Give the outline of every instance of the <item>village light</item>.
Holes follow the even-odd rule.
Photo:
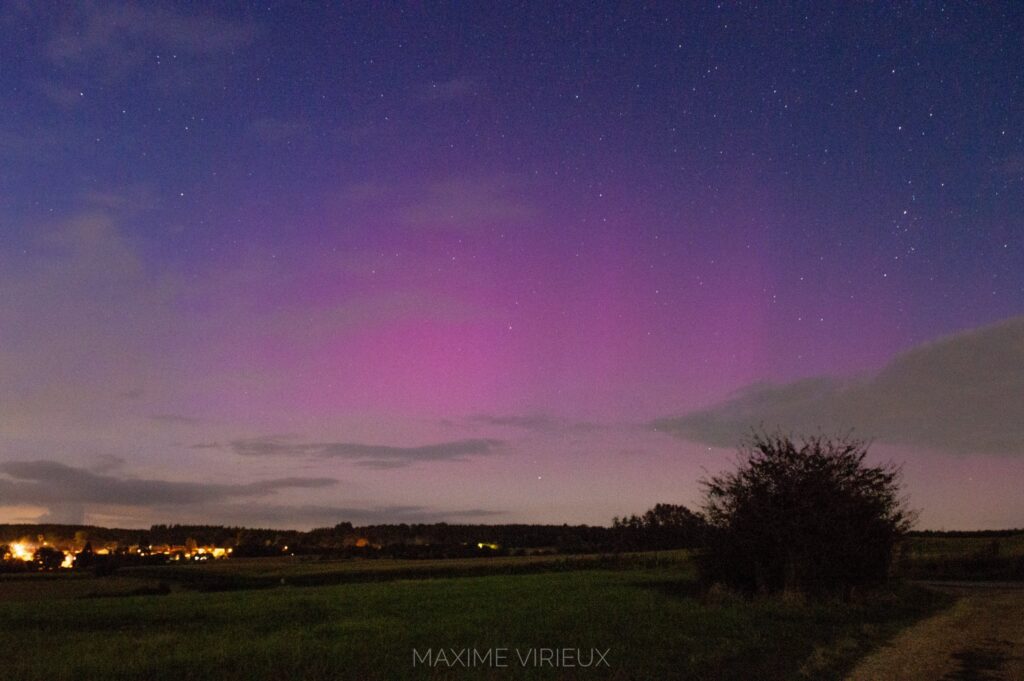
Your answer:
[[[10,545],[11,556],[15,559],[28,562],[33,560],[35,551],[31,546],[20,542],[17,542]]]

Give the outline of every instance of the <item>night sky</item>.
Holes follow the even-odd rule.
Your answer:
[[[1024,7],[1016,3],[705,5],[430,3],[358,3],[330,8],[292,3],[244,5],[11,2],[0,19],[0,522],[61,521],[126,526],[189,521],[297,527],[378,521],[606,523],[659,502],[700,504],[699,478],[731,465],[735,444],[751,426],[845,430],[873,439],[872,456],[904,462],[907,490],[925,528],[1024,527],[1024,57]]]

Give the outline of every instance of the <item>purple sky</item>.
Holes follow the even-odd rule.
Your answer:
[[[0,521],[57,520],[135,527],[160,522],[203,522],[298,527],[367,521],[580,522],[602,524],[662,501],[699,505],[699,478],[729,465],[737,441],[750,426],[847,430],[875,439],[873,456],[905,462],[908,491],[927,528],[1024,526],[1024,314],[1024,115],[1019,6],[889,8],[830,6],[642,10],[608,6],[425,9],[389,3],[352,11],[267,4],[199,11],[187,4],[85,3],[76,8],[10,2],[0,13],[0,88]]]

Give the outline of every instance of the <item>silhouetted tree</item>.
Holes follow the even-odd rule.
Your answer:
[[[40,569],[53,570],[59,568],[63,562],[64,558],[64,554],[60,551],[49,546],[41,546],[35,551],[34,558],[34,562],[38,564]]]
[[[636,550],[649,550],[693,547],[702,542],[705,533],[706,525],[704,518],[681,505],[666,504],[660,503],[640,516],[633,515],[628,517],[613,519],[612,527],[621,548]]]
[[[90,542],[87,541],[82,549],[75,557],[73,564],[76,569],[83,569],[91,567],[95,562],[95,553]]]
[[[900,497],[900,469],[891,463],[877,466],[866,465],[867,444],[847,437],[810,436],[795,440],[788,435],[756,433],[741,447],[737,470],[704,480],[706,495],[705,513],[710,526],[707,548],[699,562],[705,581],[720,581],[748,592],[796,591],[808,593],[836,592],[848,594],[854,586],[883,582],[887,577],[898,539],[912,526],[913,516]]]

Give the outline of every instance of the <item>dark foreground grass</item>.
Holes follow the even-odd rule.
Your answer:
[[[177,587],[207,591],[272,588],[280,586],[315,586],[404,579],[446,578],[496,575],[511,575],[589,569],[613,569],[644,568],[691,565],[691,552],[684,550],[640,553],[558,555],[449,559],[345,559],[319,560],[313,557],[294,557],[222,560],[208,563],[131,568],[119,571],[119,576],[145,580],[158,580]]]
[[[801,604],[772,600],[749,602],[730,597],[699,594],[688,564],[669,566],[389,581],[225,592],[177,592],[161,596],[45,600],[0,603],[0,661],[3,679],[58,680],[174,679],[302,680],[463,678],[482,679],[743,679],[837,678],[856,658],[906,624],[942,605],[937,594],[905,588],[858,604]],[[509,648],[508,669],[413,668],[413,649],[466,648]],[[607,649],[610,667],[563,669],[521,667],[513,651],[541,647]]]

